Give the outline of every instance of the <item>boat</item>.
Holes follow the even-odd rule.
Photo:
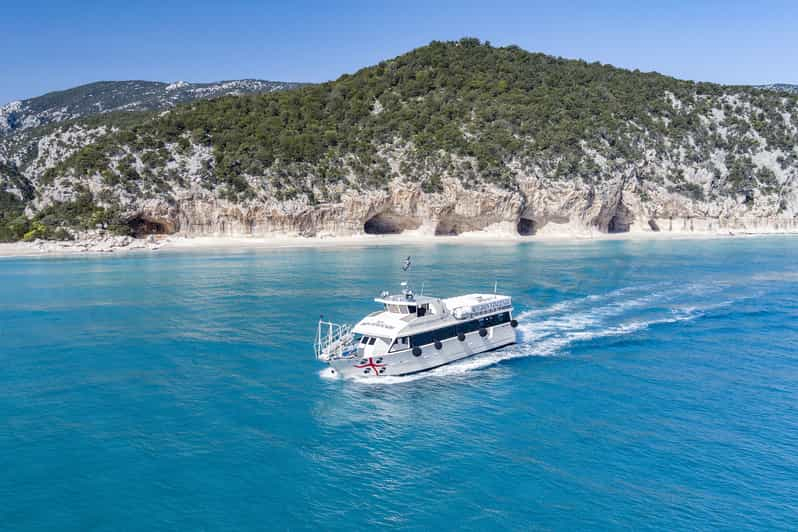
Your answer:
[[[373,300],[382,307],[365,317],[353,326],[325,321],[323,317],[319,319],[315,343],[316,358],[328,364],[334,374],[347,378],[374,378],[411,375],[443,366],[484,352],[498,349],[516,343],[515,329],[519,323],[512,317],[512,300],[510,296],[495,294],[468,294],[444,299],[416,294],[403,281],[400,293],[394,294],[384,292]]]

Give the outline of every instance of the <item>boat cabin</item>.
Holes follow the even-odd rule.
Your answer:
[[[373,301],[382,305],[382,309],[369,314],[353,328],[358,355],[362,357],[377,356],[421,346],[496,326],[510,321],[511,301],[509,297],[492,294],[472,294],[443,300],[427,296],[416,296],[408,289],[402,293],[391,295],[384,293]]]

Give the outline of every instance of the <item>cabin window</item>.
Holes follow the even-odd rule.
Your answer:
[[[408,337],[401,337],[396,339],[390,349],[390,353],[391,352],[407,349],[408,347]]]
[[[425,304],[418,306],[417,313],[417,317],[421,317],[425,316],[429,308],[429,304]]]
[[[423,346],[432,343],[437,340],[442,341],[446,339],[455,337],[460,333],[466,334],[474,332],[480,329],[503,324],[510,322],[510,316],[509,312],[506,312],[498,314],[492,315],[469,321],[427,332],[414,335],[410,337],[410,342],[412,346]]]
[[[416,306],[408,306],[408,313],[412,314],[415,313],[416,313]]]
[[[509,312],[503,312],[505,313],[496,314],[484,317],[479,319],[478,321],[481,327],[489,327],[499,325],[510,321],[510,317]]]
[[[370,337],[368,341],[368,345],[374,345],[376,341],[376,338],[374,337]]]

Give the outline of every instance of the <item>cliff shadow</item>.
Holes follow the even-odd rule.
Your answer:
[[[401,215],[391,212],[381,212],[368,219],[364,224],[363,229],[366,234],[372,234],[376,235],[387,234],[399,234],[406,230],[418,229],[422,222],[417,218],[411,216]]]
[[[592,223],[602,231],[612,234],[629,232],[631,227],[635,220],[633,211],[629,208],[621,200],[614,204],[607,204],[603,205],[599,214]]]
[[[521,236],[530,236],[535,234],[538,229],[538,225],[536,221],[530,218],[521,217],[518,222],[516,227],[517,233]]]
[[[460,215],[448,214],[440,217],[436,225],[435,232],[435,236],[456,236],[465,232],[478,231],[484,228],[477,220]]]
[[[151,235],[159,235],[170,234],[174,232],[174,226],[170,223],[157,220],[142,216],[137,216],[127,221],[127,224],[130,228],[133,235],[138,238],[145,237]]]

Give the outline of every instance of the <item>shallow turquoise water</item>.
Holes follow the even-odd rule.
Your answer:
[[[0,529],[349,529],[377,525],[401,529],[796,528],[798,511],[798,239],[785,237],[729,240],[467,246],[439,245],[140,255],[122,257],[0,260]],[[498,286],[515,297],[521,344],[436,371],[376,385],[329,380],[312,355],[313,326],[319,314],[351,321],[372,310],[370,299],[384,289],[398,287],[402,258],[414,255],[411,283],[441,297]]]

